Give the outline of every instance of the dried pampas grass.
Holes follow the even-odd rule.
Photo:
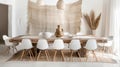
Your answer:
[[[90,16],[87,14],[85,14],[83,15],[86,20],[88,24],[91,29],[92,30],[96,30],[99,24],[100,19],[101,15],[101,13],[99,14],[100,15],[95,18],[95,14],[93,10],[90,12]]]

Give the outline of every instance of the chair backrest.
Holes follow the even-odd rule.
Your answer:
[[[29,39],[22,39],[21,45],[23,46],[23,49],[31,49],[33,47],[32,44],[31,40]]]
[[[85,48],[89,50],[93,50],[97,49],[97,41],[94,39],[89,39],[86,44]]]
[[[113,42],[113,36],[108,36],[107,39],[107,43],[104,44],[105,47],[109,47],[112,46]]]
[[[57,50],[62,49],[64,48],[64,43],[62,39],[55,39],[54,43],[53,44],[53,49],[59,49]]]
[[[9,39],[9,37],[7,35],[3,35],[3,40]]]
[[[108,41],[109,41],[113,40],[113,36],[109,36],[107,37]]]
[[[69,45],[69,48],[73,50],[77,50],[81,48],[81,42],[79,40],[75,39],[71,40],[71,41]]]
[[[37,48],[43,50],[48,48],[48,43],[46,39],[39,39],[37,44]]]
[[[40,36],[44,38],[49,38],[54,35],[52,32],[43,32],[39,33],[39,37]]]
[[[3,39],[5,43],[6,46],[13,46],[14,44],[8,40],[11,38],[6,35],[3,35]]]

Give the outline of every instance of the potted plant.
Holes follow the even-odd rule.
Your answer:
[[[101,12],[96,18],[95,15],[95,14],[93,10],[90,12],[90,15],[86,14],[83,15],[89,26],[91,30],[93,36],[94,35],[95,35],[97,27],[98,27],[101,16]]]

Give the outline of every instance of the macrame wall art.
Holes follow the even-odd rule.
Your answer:
[[[75,33],[80,31],[80,23],[81,23],[80,19],[82,15],[81,10],[81,8],[82,0],[77,1],[70,4],[66,4],[65,7],[65,9],[63,10],[57,9],[56,5],[40,5],[38,2],[37,4],[38,0],[35,4],[35,2],[33,2],[30,0],[28,2],[28,34],[37,35],[38,35],[39,32],[47,32],[47,31],[51,32],[55,32],[57,25],[61,25],[64,31],[66,32]]]

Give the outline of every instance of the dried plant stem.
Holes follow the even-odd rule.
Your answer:
[[[96,30],[99,24],[100,19],[101,15],[102,14],[98,14],[100,15],[95,18],[95,14],[94,11],[91,11],[90,13],[90,17],[88,14],[85,14],[83,15],[86,20],[88,24],[91,29],[92,30]]]

